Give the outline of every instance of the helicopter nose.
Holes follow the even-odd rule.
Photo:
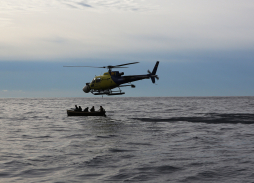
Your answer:
[[[86,85],[83,89],[84,92],[87,93],[91,90],[90,89],[89,85]]]

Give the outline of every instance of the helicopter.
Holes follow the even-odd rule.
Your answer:
[[[101,67],[85,66],[63,66],[66,67],[85,67],[100,68],[104,68],[108,69],[108,72],[106,72],[102,75],[98,76],[95,76],[91,82],[86,83],[86,84],[83,88],[84,93],[88,93],[90,92],[94,95],[109,95],[107,96],[114,95],[121,95],[126,94],[119,88],[121,87],[131,86],[133,88],[137,87],[130,82],[132,82],[145,79],[151,79],[152,83],[155,83],[155,77],[158,81],[160,79],[159,78],[156,74],[159,63],[159,61],[157,61],[151,73],[148,69],[148,74],[140,75],[131,75],[123,76],[125,72],[113,71],[111,70],[114,68],[129,68],[127,67],[123,67],[123,66],[140,63],[139,62],[135,62],[123,64],[112,66],[110,65]],[[120,89],[117,91],[113,91],[114,88],[118,88]]]

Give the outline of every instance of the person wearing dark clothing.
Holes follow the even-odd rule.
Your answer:
[[[99,111],[102,112],[104,111],[104,109],[101,105]]]
[[[80,110],[78,111],[82,111],[82,109],[80,105],[78,109]]]
[[[95,111],[94,106],[90,109],[90,112],[94,112]]]
[[[84,112],[88,112],[88,108],[87,106],[84,110]]]
[[[75,111],[78,111],[79,109],[76,104],[75,106]]]

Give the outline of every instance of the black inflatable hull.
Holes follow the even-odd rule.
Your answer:
[[[90,112],[79,111],[67,110],[67,115],[70,116],[106,116],[105,111],[101,112],[98,111]]]

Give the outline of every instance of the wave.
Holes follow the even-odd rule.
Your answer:
[[[123,169],[118,173],[115,175],[110,176],[107,181],[124,181],[122,182],[128,181],[133,182],[142,181],[151,181],[157,179],[158,181],[158,177],[164,174],[165,175],[169,176],[171,174],[180,170],[182,169],[174,166],[167,165],[157,166],[148,166],[144,165],[141,167],[134,168],[131,172],[129,169]]]
[[[182,121],[186,122],[203,123],[210,123],[214,124],[227,123],[238,124],[236,123],[249,124],[254,124],[254,114],[246,113],[238,113],[226,114],[212,113],[208,113],[203,116],[184,117],[180,117],[162,118],[132,118],[130,119],[138,120],[146,122],[178,122]]]

